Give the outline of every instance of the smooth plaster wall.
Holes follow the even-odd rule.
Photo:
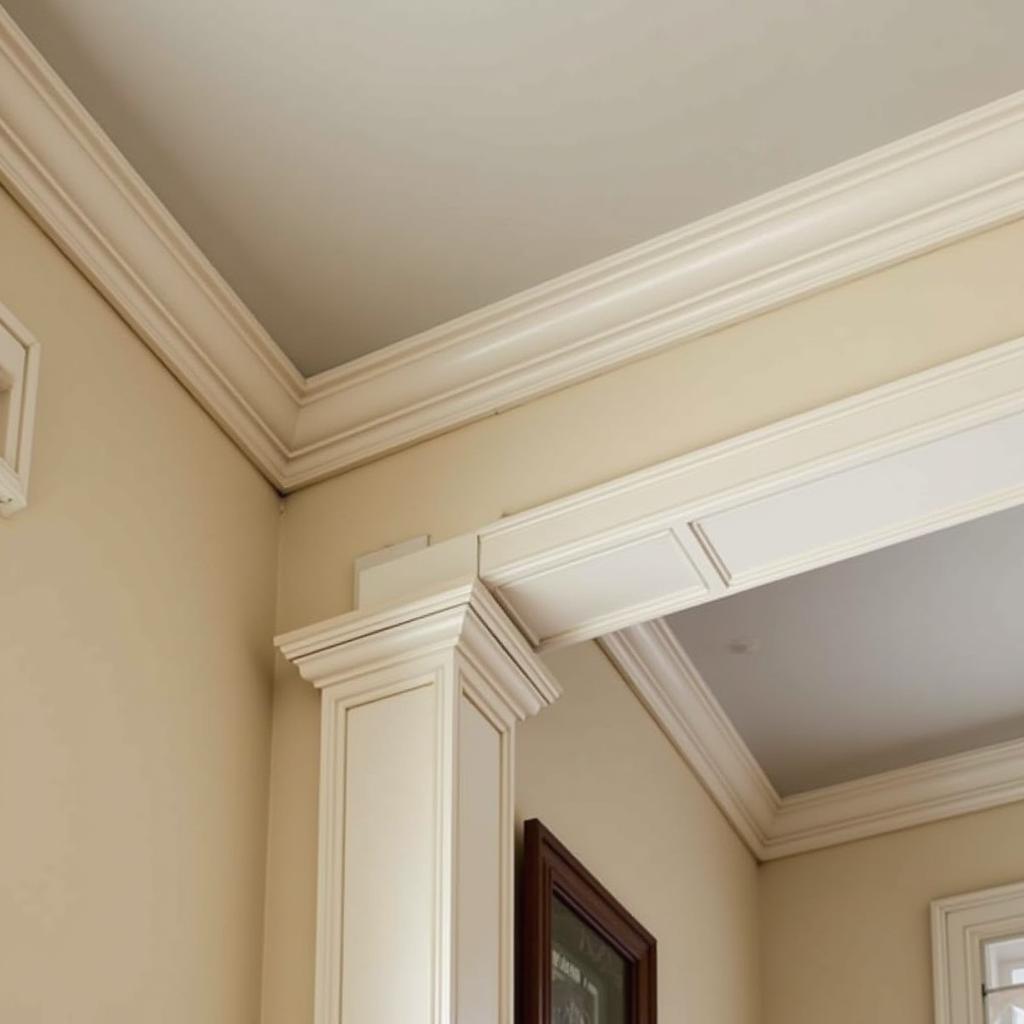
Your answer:
[[[408,449],[290,496],[283,516],[277,618],[279,631],[303,626],[352,608],[352,560],[361,554],[426,532],[436,541],[460,534],[503,516],[1024,334],[1019,267],[1024,263],[1024,222],[1017,222],[716,333]],[[279,659],[275,695],[264,973],[264,1024],[310,1019],[315,925],[316,810],[319,723],[316,693]]]
[[[760,918],[764,1005],[763,1024],[862,1024],[932,1024],[933,1014],[929,903],[934,899],[1024,880],[1024,802],[775,862],[761,867]]]
[[[0,526],[0,1020],[14,1024],[183,1024],[250,1024],[258,1019],[271,713],[273,603],[279,499],[242,455],[33,223],[0,190],[0,299],[35,334],[42,346],[41,384],[29,507]]]
[[[521,821],[538,816],[657,938],[658,946],[660,1019],[666,1022],[713,1021],[717,1024],[760,1024],[758,979],[756,862],[595,642],[550,652],[544,658],[565,689],[562,698],[543,714],[520,725],[516,747],[517,815]]]

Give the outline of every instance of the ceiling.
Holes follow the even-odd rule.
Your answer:
[[[675,614],[666,621],[781,796],[785,796],[1024,736],[1024,507],[1019,507]]]
[[[5,6],[300,369],[310,375],[1023,87],[1019,40],[1024,32],[1024,6],[1016,0],[878,0],[725,4],[718,0],[652,0],[642,7],[622,0],[570,0],[554,5],[456,1],[240,0],[4,0]]]

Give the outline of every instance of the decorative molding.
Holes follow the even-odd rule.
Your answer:
[[[4,11],[0,7],[0,179],[60,247],[270,479],[279,484],[287,474],[288,445],[305,382],[226,283]]]
[[[933,760],[783,799],[768,846],[768,856],[783,856],[990,808],[1024,799],[1024,740],[1016,740]]]
[[[317,954],[314,1013],[317,1024],[335,1024],[340,1020],[483,1020],[513,1024],[514,821],[514,730],[519,721],[542,710],[559,695],[558,685],[481,584],[473,581],[384,610],[360,611],[278,637],[277,647],[321,693],[321,718]]]
[[[560,686],[479,580],[475,579],[380,610],[358,610],[276,637],[274,642],[286,659],[296,664],[304,678],[319,688],[347,681],[351,676],[396,664],[434,650],[450,647],[469,636],[469,650],[477,646],[471,637],[485,633],[504,653],[504,662],[517,667],[517,675],[509,676],[506,691],[509,704],[522,718],[535,713],[562,694]]]
[[[601,637],[601,647],[755,855],[762,859],[780,803],[778,794],[713,694],[663,620],[656,620]]]
[[[1015,884],[932,901],[931,916],[935,1024],[985,1024],[985,1010],[981,996],[984,982],[983,945],[986,940],[1024,936],[1024,884]]]
[[[513,618],[540,647],[593,639],[613,630],[961,522],[1019,503],[1024,495],[1024,338],[1017,339],[504,519],[479,530],[479,574]],[[736,573],[730,548],[718,549],[705,524],[743,513],[744,543],[761,549],[787,534],[787,558],[766,557],[756,572]],[[905,472],[930,482],[908,490],[892,486],[893,473]],[[672,557],[664,536],[673,537],[687,558]],[[819,524],[807,523],[805,504],[813,498]],[[838,532],[823,537],[820,522]],[[845,480],[857,485],[834,491]]]
[[[696,336],[1024,215],[1024,92],[1001,100],[309,379],[305,380],[7,15],[0,8],[0,179],[276,486],[288,491]]]
[[[769,860],[911,827],[1024,799],[1024,740],[1013,741],[934,760],[797,795],[780,797],[679,643],[664,622],[650,622],[601,638],[601,645],[757,858]]]
[[[7,517],[24,508],[27,502],[38,385],[40,350],[37,341],[7,308],[0,304],[0,516]]]

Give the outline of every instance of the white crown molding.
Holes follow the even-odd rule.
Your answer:
[[[665,622],[657,621],[630,627],[599,642],[758,860],[771,860],[965,814],[1024,799],[1024,740],[1013,741],[930,761],[793,796],[780,797]]]
[[[0,180],[279,489],[288,491],[692,337],[1024,215],[1024,93],[1019,93],[309,379],[302,376],[0,7]]]
[[[305,382],[234,293],[4,11],[0,7],[0,177],[7,188],[270,479],[278,482],[287,474],[288,444]]]
[[[720,705],[663,620],[656,620],[602,637],[599,644],[755,855],[762,859],[781,799]]]
[[[779,857],[885,833],[994,807],[1024,799],[1024,740],[1016,740],[938,759],[793,796],[783,798],[767,849],[768,858]]]

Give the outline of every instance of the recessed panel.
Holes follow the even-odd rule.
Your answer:
[[[900,540],[1019,501],[1024,495],[1024,414],[1018,414],[843,471],[700,520],[694,524],[732,582],[742,582],[790,564],[804,569],[875,546],[889,539]]]
[[[425,686],[353,708],[347,713],[345,736],[345,771],[342,969],[342,1020],[427,1022],[433,997],[434,919],[433,893],[436,871],[435,805],[436,801],[435,688]],[[395,951],[396,922],[401,922],[402,955]],[[396,963],[403,968],[399,984],[393,974]],[[382,749],[390,751],[390,757],[381,758]]]
[[[607,631],[624,624],[631,611],[649,607],[652,617],[707,593],[708,588],[674,534],[669,530],[643,539],[608,549],[538,573],[499,588],[500,597],[537,642],[559,639],[572,639]]]
[[[459,844],[457,864],[458,876],[458,1000],[459,1020],[498,1022],[500,1018],[502,909],[502,807],[496,796],[502,792],[501,765],[501,736],[474,704],[463,695],[459,721]]]

